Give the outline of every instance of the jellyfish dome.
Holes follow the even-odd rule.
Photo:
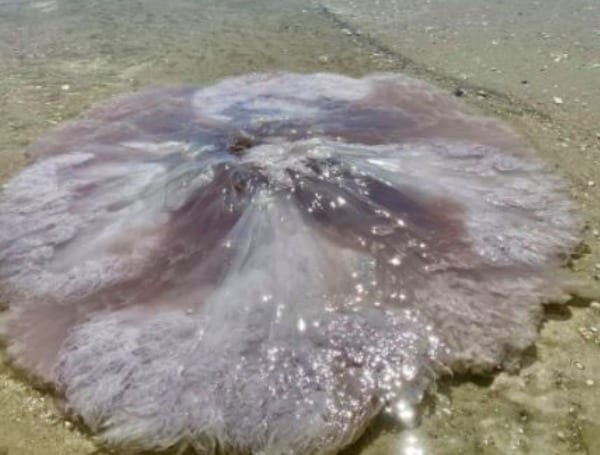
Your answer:
[[[77,416],[108,445],[134,451],[189,448],[203,455],[221,451],[284,454],[333,454],[356,439],[379,411],[415,406],[439,376],[448,372],[484,372],[518,366],[519,353],[534,341],[544,301],[564,299],[565,280],[560,270],[561,258],[577,241],[577,220],[561,184],[497,121],[471,114],[453,99],[423,83],[399,75],[379,74],[357,79],[338,75],[273,73],[230,78],[210,87],[156,88],[111,100],[43,138],[29,149],[33,163],[5,184],[0,199],[0,297],[9,304],[1,329],[12,362],[62,395],[67,411]]]

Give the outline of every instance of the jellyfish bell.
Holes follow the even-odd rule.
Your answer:
[[[110,100],[31,146],[32,164],[5,184],[0,201],[0,289],[9,305],[3,331],[12,363],[53,386],[69,408],[108,444],[137,451],[189,446],[202,454],[222,448],[244,452],[333,454],[356,439],[375,415],[388,408],[403,421],[413,421],[413,409],[436,378],[447,372],[483,372],[516,366],[520,352],[534,341],[543,301],[564,299],[566,283],[559,258],[577,242],[578,221],[562,185],[497,121],[473,115],[453,99],[427,85],[400,75],[373,75],[358,79],[332,74],[305,75],[278,73],[233,77],[210,87],[157,88]]]

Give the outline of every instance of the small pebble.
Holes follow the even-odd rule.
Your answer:
[[[566,434],[562,431],[558,431],[556,434],[559,440],[564,441],[566,440]]]
[[[353,33],[350,29],[346,28],[342,28],[344,29],[341,29],[341,31],[344,35],[349,36],[353,35]]]
[[[70,85],[68,84],[64,84],[61,86],[61,90],[66,91],[70,90]]]
[[[574,365],[577,369],[582,370],[585,368],[583,364],[580,362],[576,361],[575,360]]]
[[[594,380],[590,379],[586,380],[586,385],[591,387],[592,386],[595,384]]]
[[[441,409],[442,413],[446,415],[447,416],[452,416],[453,413],[451,409],[447,407],[445,407]]]
[[[458,97],[461,97],[465,95],[465,90],[461,88],[458,88],[454,90],[453,94]]]
[[[593,339],[594,335],[590,330],[584,327],[580,327],[576,330],[578,330],[578,332],[584,340],[589,341],[590,341]]]
[[[326,55],[320,55],[318,59],[319,62],[325,64],[329,62],[329,57]]]
[[[483,439],[483,445],[486,446],[493,446],[495,445],[495,441],[494,441],[493,437],[489,436]]]
[[[555,97],[557,96],[553,97],[553,99],[554,103],[558,105],[562,105],[563,103],[563,99],[560,97]]]

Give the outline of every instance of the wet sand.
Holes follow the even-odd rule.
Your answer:
[[[600,7],[594,0],[558,1],[409,0],[364,2],[343,0],[293,1],[96,0],[18,1],[0,0],[0,180],[8,177],[25,164],[25,145],[56,125],[83,112],[89,105],[113,95],[150,85],[212,82],[227,75],[279,69],[304,72],[330,71],[359,75],[375,71],[399,71],[420,77],[456,93],[479,110],[504,118],[563,176],[581,208],[585,223],[583,255],[572,265],[578,276],[595,284],[600,276],[600,47]],[[436,399],[424,407],[421,427],[402,431],[382,418],[348,454],[589,454],[600,453],[600,308],[584,300],[578,307],[550,308],[536,348],[527,353],[522,373],[512,376],[502,373],[493,378],[457,378],[441,383]],[[35,389],[4,365],[0,369],[0,454],[99,454],[91,439],[57,413],[49,396]]]

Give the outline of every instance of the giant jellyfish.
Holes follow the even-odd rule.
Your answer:
[[[8,308],[3,315],[2,332],[12,364],[53,388],[63,398],[66,410],[79,418],[107,444],[134,451],[188,447],[204,455],[221,450],[276,454],[332,454],[354,441],[378,412],[412,409],[440,375],[518,367],[520,353],[534,341],[544,302],[565,299],[566,278],[560,262],[577,241],[577,220],[561,183],[498,121],[471,114],[455,100],[425,84],[399,75],[380,74],[357,79],[331,74],[306,75],[275,73],[231,78],[209,87],[157,88],[107,101],[31,146],[32,164],[5,184],[0,201],[0,287]]]

